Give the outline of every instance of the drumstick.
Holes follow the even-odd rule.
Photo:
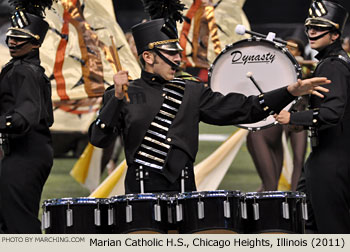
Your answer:
[[[246,77],[250,79],[262,95],[263,92],[262,90],[255,80],[253,76],[252,72],[247,72]]]
[[[236,26],[235,32],[240,35],[245,35],[243,34],[247,33],[251,35],[263,38],[266,38],[267,36],[263,34],[252,31],[246,30],[245,26],[240,24]],[[299,46],[296,43],[282,40],[282,39],[275,38],[272,40],[282,44],[291,46],[292,47],[296,48]]]
[[[114,71],[114,74],[123,69],[122,68],[120,62],[118,53],[116,47],[114,43],[113,36],[110,36],[111,41],[112,45],[110,46],[111,52],[112,57],[114,62],[114,66],[112,67]],[[130,101],[128,94],[128,86],[124,84],[122,88],[125,95],[126,99],[127,102],[131,102]]]

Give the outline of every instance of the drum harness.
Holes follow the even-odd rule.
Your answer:
[[[139,168],[136,171],[136,179],[140,181],[140,192],[144,194],[144,179],[149,176],[149,173],[143,169],[146,168],[155,169],[159,171],[162,171],[166,164],[167,158],[171,148],[170,141],[171,143],[171,138],[166,137],[169,129],[173,122],[182,102],[185,90],[185,81],[175,77],[174,79],[165,84],[163,88],[163,94],[164,100],[159,111],[151,123],[136,153],[134,160],[135,163],[139,164]],[[187,176],[184,168],[181,174],[181,191],[185,191],[184,185],[185,185],[184,181]]]

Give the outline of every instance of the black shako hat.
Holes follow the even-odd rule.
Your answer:
[[[172,51],[181,51],[183,50],[179,44],[178,33],[176,26],[176,21],[182,22],[183,20],[182,12],[185,8],[185,5],[181,3],[181,0],[142,0],[145,11],[149,13],[151,20],[136,25],[131,28],[134,38],[138,54],[138,55],[147,50],[152,50],[159,52],[157,49]]]
[[[305,26],[315,26],[327,28],[334,29],[340,33],[342,33],[346,23],[349,14],[345,8],[339,4],[335,2],[324,0],[313,0],[310,6],[309,11],[309,15],[305,22]]]
[[[131,28],[132,32],[135,42],[137,50],[138,55],[147,50],[151,50],[155,48],[163,50],[172,51],[180,51],[184,50],[180,46],[176,28],[172,27],[167,24],[166,19],[160,18],[141,23],[136,25]]]
[[[49,28],[49,24],[44,20],[45,9],[51,7],[54,0],[9,0],[9,3],[15,7],[15,11],[10,19],[11,25],[6,35],[8,37],[12,37],[32,39],[38,44],[42,44]]]
[[[40,17],[33,14],[27,13],[23,11],[17,11],[11,16],[11,21],[12,27],[9,28],[6,35],[9,37],[29,38],[34,38],[37,43],[41,44],[43,42],[49,27],[49,24]]]

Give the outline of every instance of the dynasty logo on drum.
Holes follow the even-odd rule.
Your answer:
[[[274,60],[276,55],[269,52],[265,54],[258,54],[246,55],[241,52],[242,51],[236,50],[238,51],[234,51],[231,53],[232,57],[232,64],[243,64],[243,65],[251,63],[273,63]]]

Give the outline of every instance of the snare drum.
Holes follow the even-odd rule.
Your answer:
[[[109,209],[109,200],[101,198],[92,198],[83,197],[79,198],[70,198],[52,199],[44,201],[42,206],[43,210],[42,221],[42,229],[48,234],[95,234],[102,233],[106,234],[111,233],[111,225],[109,225],[108,215]]]
[[[219,190],[217,191],[191,192],[178,194],[175,202],[174,202],[176,210],[176,217],[179,233],[206,233],[210,234],[221,233],[240,233],[242,230],[239,205],[241,195],[239,191],[229,191]]]
[[[114,214],[113,232],[116,233],[167,233],[168,229],[168,222],[167,207],[168,201],[166,195],[162,194],[144,193],[146,194],[131,194],[112,197],[110,201]]]
[[[247,96],[260,94],[260,92],[251,79],[246,76],[251,73],[256,82],[264,93],[287,85],[296,82],[298,78],[301,78],[301,68],[290,52],[285,48],[274,42],[260,38],[253,37],[249,39],[239,41],[228,46],[217,56],[210,69],[208,75],[208,81],[213,91],[217,91],[223,94],[227,94],[231,92],[241,93]],[[256,123],[242,124],[236,126],[251,130],[258,130],[272,126],[276,123],[272,115],[265,119]],[[284,109],[288,110],[292,104],[290,104]]]
[[[257,193],[253,192],[245,194],[241,203],[241,214],[243,221],[244,233],[305,233],[305,221],[307,217],[306,198],[304,193],[294,192],[268,191],[270,192],[263,192]]]

